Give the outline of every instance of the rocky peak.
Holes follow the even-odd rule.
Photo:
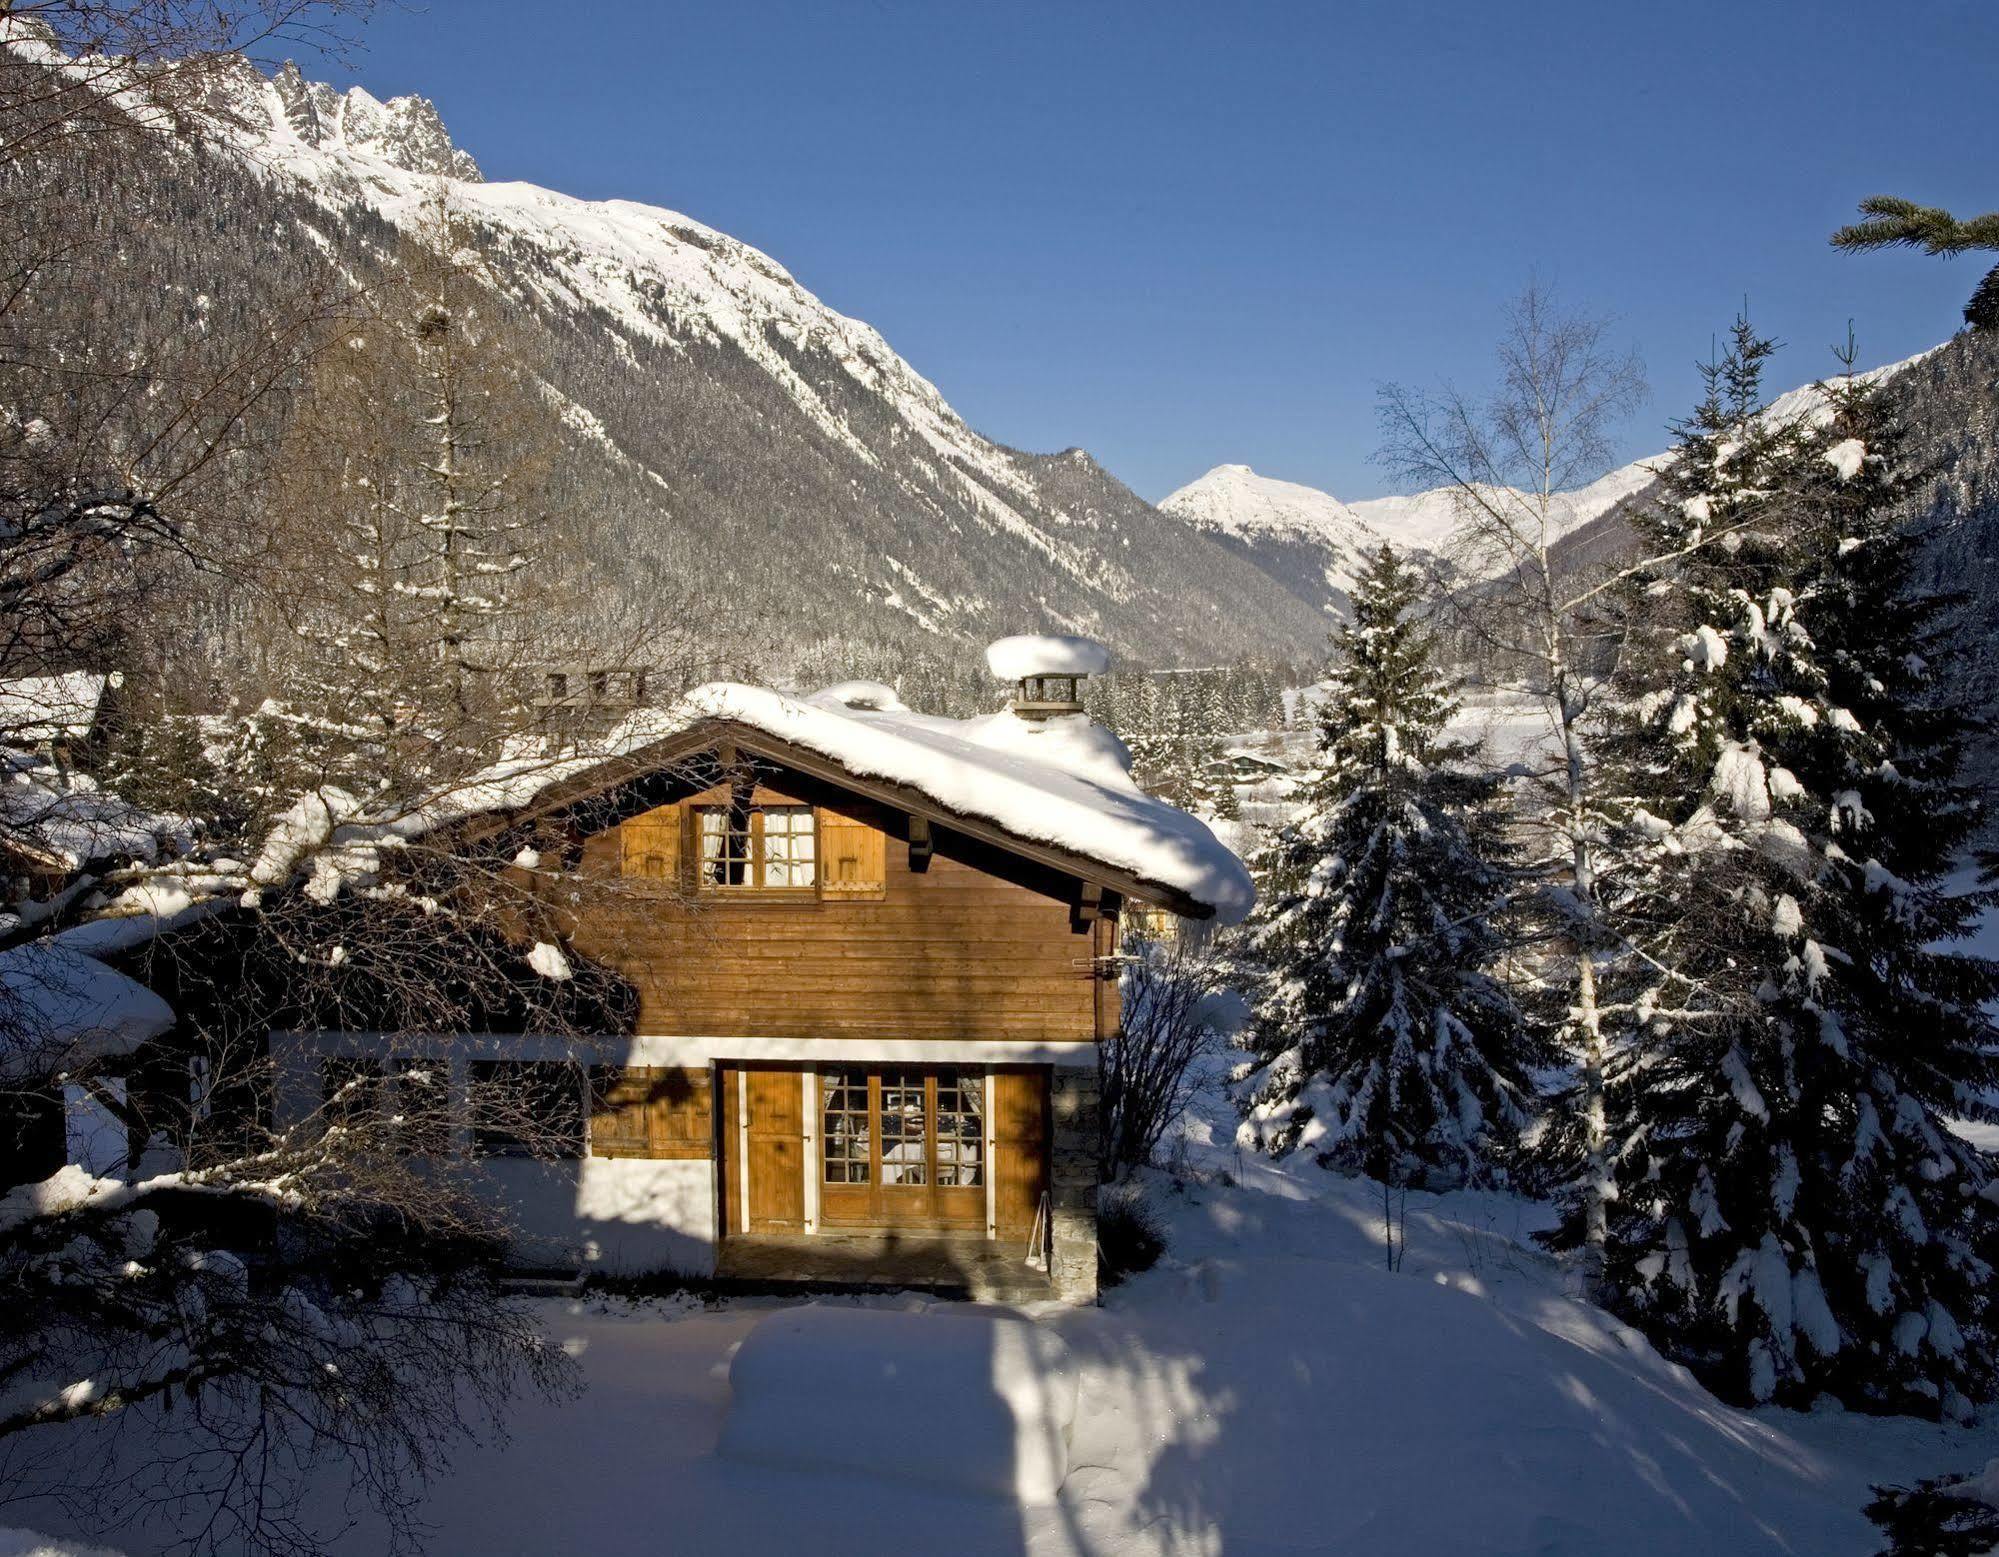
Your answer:
[[[342,147],[375,158],[412,173],[479,182],[483,177],[472,155],[454,146],[432,101],[412,94],[381,101],[357,85],[342,96],[327,84],[307,81],[293,62],[286,61],[272,82],[285,120],[302,142],[322,148]]]
[[[272,80],[285,120],[302,141],[315,146],[323,144],[332,127],[338,98],[330,86],[306,80],[294,62],[286,61]]]

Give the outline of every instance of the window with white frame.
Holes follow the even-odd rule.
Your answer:
[[[812,806],[705,806],[696,809],[700,857],[700,882],[704,887],[776,890],[810,890],[817,882],[816,818]]]

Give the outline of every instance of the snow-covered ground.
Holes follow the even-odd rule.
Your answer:
[[[1879,1549],[1860,1510],[1871,1484],[1977,1468],[1999,1450],[1999,1426],[1968,1430],[1838,1412],[1739,1411],[1716,1401],[1630,1329],[1573,1298],[1565,1271],[1530,1243],[1544,1209],[1501,1195],[1409,1196],[1399,1268],[1387,1268],[1379,1192],[1310,1167],[1283,1167],[1237,1155],[1226,1101],[1214,1087],[1195,1104],[1176,1150],[1188,1183],[1156,1182],[1172,1246],[1160,1267],[1109,1293],[1101,1310],[1037,1312],[1066,1345],[1076,1402],[1067,1481],[1055,1499],[1030,1505],[915,1479],[937,1453],[883,1454],[874,1473],[772,1468],[717,1453],[731,1410],[730,1361],[756,1324],[789,1306],[771,1298],[722,1304],[547,1301],[547,1329],[582,1365],[588,1389],[572,1402],[523,1406],[505,1446],[463,1453],[428,1505],[433,1554],[877,1553],[1062,1554],[1066,1557],[1363,1551],[1379,1554],[1865,1554]],[[961,1316],[916,1298],[866,1300],[907,1325],[915,1359]],[[910,1432],[935,1432],[935,1393],[911,1383]],[[135,1554],[161,1549],[160,1537],[125,1531],[116,1543]],[[364,1526],[338,1550],[370,1553],[379,1543]],[[893,1424],[876,1421],[867,1436],[893,1444]],[[20,1523],[61,1526],[10,1509]],[[967,1419],[992,1404],[966,1400]]]

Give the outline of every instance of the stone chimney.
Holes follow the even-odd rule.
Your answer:
[[[1109,665],[1109,653],[1103,644],[1078,636],[1029,634],[1004,637],[987,648],[987,662],[995,677],[1016,683],[1011,709],[1018,718],[1036,721],[1083,713],[1083,685],[1088,675],[1105,673]]]

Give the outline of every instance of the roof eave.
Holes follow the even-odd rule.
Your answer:
[[[466,838],[490,836],[606,791],[726,739],[745,750],[1022,857],[1128,897],[1155,904],[1185,919],[1204,920],[1216,917],[1216,908],[1167,883],[1151,880],[1101,860],[1039,840],[1027,839],[993,821],[953,810],[914,787],[892,780],[858,774],[832,758],[774,735],[752,723],[723,715],[710,717],[626,754],[606,758],[603,763],[543,793],[528,805],[463,824]]]

